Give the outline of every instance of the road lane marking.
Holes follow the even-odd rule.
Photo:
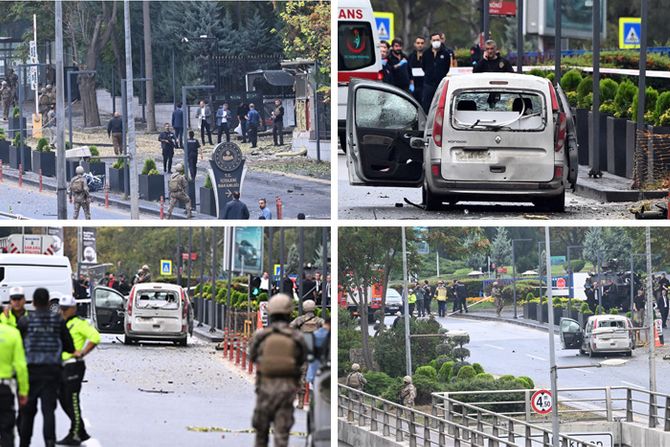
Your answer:
[[[496,349],[500,350],[504,350],[504,348],[499,346],[489,344],[485,344],[482,346],[485,346]]]
[[[641,388],[642,387],[638,384],[633,383],[625,381],[622,380],[621,383],[632,386],[637,388]]]
[[[592,371],[590,371],[585,369],[579,368],[575,368],[576,371],[580,371],[584,373],[593,374],[595,373]]]
[[[531,354],[527,354],[525,355],[532,359],[536,359],[542,361],[548,361],[547,359],[537,356]]]

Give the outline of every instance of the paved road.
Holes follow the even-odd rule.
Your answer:
[[[632,203],[627,202],[615,203],[605,203],[579,196],[570,192],[566,193],[566,211],[562,213],[550,213],[540,212],[530,203],[461,202],[454,206],[438,211],[426,211],[405,203],[405,198],[419,205],[422,201],[421,188],[362,187],[349,185],[345,156],[340,152],[338,156],[338,214],[340,219],[454,219],[469,220],[486,218],[490,219],[542,219],[546,218],[557,219],[632,219],[633,215],[628,210]]]
[[[94,438],[84,444],[88,446],[198,446],[211,445],[237,447],[253,445],[254,434],[247,433],[207,432],[188,429],[209,427],[243,431],[251,428],[251,417],[254,405],[254,387],[251,378],[221,359],[221,354],[213,349],[213,345],[191,338],[186,348],[156,343],[126,346],[110,335],[103,335],[103,342],[87,359],[86,383],[82,387],[82,410],[89,432]],[[60,439],[68,430],[68,419],[59,407],[57,415],[57,434]],[[301,432],[306,431],[305,411],[296,410],[296,423],[293,430]],[[41,432],[41,417],[38,413],[33,439],[35,446],[42,445]],[[292,435],[290,446],[304,446],[304,438]]]

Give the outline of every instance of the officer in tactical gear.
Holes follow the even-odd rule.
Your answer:
[[[56,89],[51,86],[53,85],[47,84],[45,88],[47,97],[48,99],[48,103],[49,107],[54,106],[55,108],[56,100]]]
[[[502,289],[499,285],[498,281],[494,281],[491,292],[492,297],[494,298],[494,302],[496,307],[496,313],[499,318],[504,306],[504,302],[502,294]]]
[[[0,85],[0,100],[2,101],[3,115],[3,119],[7,122],[9,115],[9,110],[12,103],[13,96],[13,92],[10,86],[7,81],[3,81]]]
[[[347,376],[345,381],[345,385],[358,390],[362,392],[364,387],[367,383],[367,381],[363,375],[360,371],[360,365],[357,363],[353,363],[351,366],[351,372]]]
[[[62,356],[63,364],[63,372],[59,395],[59,402],[71,421],[70,429],[66,437],[57,443],[61,445],[79,445],[90,438],[85,428],[80,406],[80,395],[81,387],[86,368],[83,358],[94,349],[100,342],[100,333],[86,320],[77,315],[76,300],[71,296],[64,296],[59,299],[60,312],[73,339],[75,350],[74,354],[63,352]]]
[[[303,308],[304,314],[291,322],[290,326],[304,333],[312,333],[323,326],[324,321],[321,317],[316,316],[314,312],[316,307],[315,301],[311,300],[305,300],[303,303]],[[298,403],[297,408],[300,409],[304,408],[304,399],[306,392],[306,379],[305,381],[307,365],[304,365],[301,371],[300,383],[300,387],[298,391]]]
[[[89,220],[91,219],[90,208],[91,199],[90,194],[86,180],[83,176],[84,172],[84,168],[78,165],[75,171],[76,175],[71,180],[69,186],[69,193],[74,203],[74,220],[78,219],[80,208],[84,208],[85,219]]]
[[[298,388],[301,368],[306,361],[307,349],[302,333],[289,326],[293,305],[291,297],[284,294],[276,294],[268,301],[269,326],[255,333],[250,346],[250,358],[257,366],[256,390],[257,398],[253,416],[252,424],[256,431],[255,447],[264,447],[268,446],[270,425],[273,424],[274,436],[274,447],[288,447],[289,432],[294,422],[293,404]]]
[[[403,388],[401,389],[399,397],[403,405],[407,407],[414,407],[414,404],[416,396],[416,389],[413,383],[411,376],[405,376],[403,380],[404,384]]]
[[[192,218],[191,207],[191,200],[187,193],[188,183],[184,175],[184,166],[180,163],[175,166],[176,172],[172,174],[168,182],[168,189],[170,193],[170,204],[168,210],[168,219],[171,219],[173,210],[178,201],[184,203],[186,208],[187,218]]]
[[[50,99],[47,94],[46,88],[40,88],[39,103],[39,113],[41,114],[43,123],[46,123],[47,114],[50,109]]]

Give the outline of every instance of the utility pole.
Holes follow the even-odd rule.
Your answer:
[[[523,67],[524,45],[523,36],[524,14],[524,7],[523,9],[524,0],[517,0],[517,73],[523,73]]]
[[[64,82],[63,41],[62,10],[62,0],[56,0],[55,7],[55,32],[56,54],[56,83],[57,87],[56,92],[56,139],[57,155],[56,159],[57,189],[57,214],[59,220],[67,220],[66,169],[64,122],[64,94],[63,90]]]
[[[139,206],[137,165],[136,154],[136,141],[134,115],[132,100],[133,100],[133,76],[132,55],[129,0],[124,0],[124,20],[125,38],[126,80],[127,124],[128,149],[130,174],[129,182],[131,213],[131,219],[139,219]]]
[[[555,17],[555,55],[554,59],[555,63],[554,67],[555,73],[555,84],[558,85],[560,81],[561,73],[561,31],[561,0],[555,0],[555,12],[554,10]],[[524,3],[521,0],[520,3]]]
[[[549,334],[550,377],[551,382],[552,414],[552,447],[559,447],[559,421],[558,408],[557,385],[557,369],[555,355],[554,310],[553,309],[553,293],[551,271],[550,234],[550,227],[545,226],[545,246],[547,279],[548,312]]]
[[[647,319],[649,330],[648,336],[649,358],[649,390],[653,394],[656,390],[656,383],[655,352],[654,330],[655,324],[654,320],[653,299],[652,270],[651,247],[650,227],[646,226],[646,256],[647,278],[647,301],[646,305]],[[656,423],[656,419],[652,416],[650,411],[650,418],[653,417],[653,422],[650,420],[650,427],[655,427]],[[651,393],[650,397],[651,403],[655,403],[655,396]]]
[[[647,44],[647,27],[648,5],[647,0],[641,0],[641,13],[640,36],[640,52],[639,65],[638,88],[638,107],[636,112],[637,118],[637,131],[639,135],[645,129],[644,116],[646,93],[646,66]],[[642,170],[638,169],[636,174],[639,182],[644,181],[641,177]],[[653,156],[649,158],[648,164],[652,165],[653,161]],[[649,170],[648,178],[651,180],[652,170]]]
[[[404,314],[405,336],[406,362],[406,374],[410,376],[412,375],[412,362],[410,336],[410,329],[409,318],[410,320],[408,301],[408,288],[407,265],[406,236],[405,231],[405,226],[401,227],[403,256],[403,292]]]
[[[145,76],[147,80],[145,85],[146,89],[147,109],[147,130],[150,132],[156,132],[155,103],[153,81],[153,65],[152,58],[151,35],[150,4],[148,0],[143,0],[143,24],[145,64]]]

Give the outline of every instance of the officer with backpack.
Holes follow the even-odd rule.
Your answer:
[[[298,330],[291,328],[289,324],[293,307],[293,301],[287,294],[277,294],[270,298],[268,304],[269,326],[255,333],[250,346],[250,360],[256,364],[257,375],[256,380],[256,404],[251,425],[256,429],[255,447],[264,447],[268,445],[270,425],[273,424],[274,436],[274,447],[288,447],[289,433],[294,421],[293,404],[298,388],[301,368],[306,361],[307,349],[302,333]]]
[[[86,179],[83,177],[84,169],[82,166],[77,166],[75,171],[76,175],[71,180],[69,186],[69,192],[74,204],[74,213],[73,217],[75,221],[78,219],[80,208],[83,207],[86,220],[91,220],[90,207],[91,199],[89,190]]]
[[[323,326],[324,321],[321,317],[316,316],[314,312],[316,307],[315,301],[311,300],[305,300],[303,303],[303,308],[304,314],[298,317],[290,323],[290,327],[298,330],[304,333],[312,333]],[[307,365],[304,365],[301,371],[300,382],[300,387],[298,390],[298,403],[297,408],[301,410],[304,406],[304,398],[306,391],[306,379],[305,381]]]
[[[353,363],[351,366],[352,371],[348,374],[345,381],[345,385],[360,391],[363,391],[364,387],[368,382],[360,371],[360,365],[357,363]]]
[[[172,174],[168,182],[168,189],[170,193],[170,204],[168,210],[168,219],[171,219],[173,210],[178,200],[179,201],[185,204],[187,214],[187,218],[191,219],[192,215],[191,210],[192,206],[190,197],[187,193],[188,183],[184,175],[184,166],[180,163],[175,166],[176,172]]]

